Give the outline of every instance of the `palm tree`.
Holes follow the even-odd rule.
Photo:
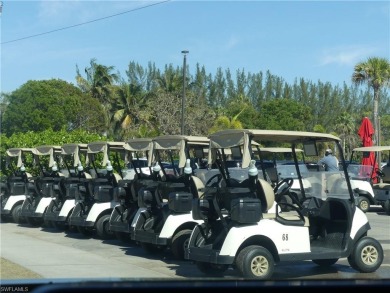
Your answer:
[[[93,97],[99,100],[101,103],[106,104],[110,102],[112,91],[112,87],[119,79],[119,73],[112,73],[115,67],[111,66],[106,66],[96,63],[96,59],[92,58],[90,62],[90,68],[85,68],[86,78],[83,78],[80,73],[78,66],[76,66],[76,81],[81,90],[89,94]]]
[[[380,145],[379,138],[379,124],[378,109],[380,92],[383,87],[390,86],[390,61],[384,58],[375,57],[371,57],[367,59],[367,61],[356,64],[354,68],[354,72],[352,76],[352,80],[356,85],[360,85],[367,82],[368,87],[373,89],[374,93],[374,122],[375,132],[374,136],[376,145]]]
[[[86,78],[82,77],[79,70],[78,66],[76,64],[76,81],[80,89],[84,92],[89,94],[100,102],[105,110],[106,121],[110,121],[111,111],[111,104],[113,96],[114,88],[115,83],[119,80],[120,76],[119,73],[112,73],[115,67],[111,66],[106,66],[96,63],[96,59],[94,57],[90,62],[90,67],[85,68]],[[106,125],[106,133],[108,133],[110,129],[110,125]]]
[[[357,135],[355,119],[354,118],[351,114],[347,112],[343,112],[335,121],[335,130],[339,136],[342,140],[345,157],[349,157],[350,155],[351,150],[356,146],[358,139]]]
[[[116,98],[117,99],[113,100],[112,107],[113,117],[115,130],[113,131],[120,129],[125,132],[133,128],[138,127],[141,125],[147,125],[150,129],[154,129],[152,115],[148,109],[148,101],[149,95],[143,91],[142,86],[134,83],[133,84],[129,84],[123,81],[122,81],[120,86],[117,87]]]
[[[230,119],[228,116],[220,116],[215,120],[214,124],[209,131],[209,133],[213,133],[220,130],[229,129],[242,129],[243,127],[241,121],[238,120],[238,118],[243,111],[245,110],[246,106],[244,106],[239,113]]]
[[[180,94],[181,92],[183,82],[183,78],[182,74],[179,69],[179,68],[174,69],[172,65],[168,65],[170,66],[165,66],[165,70],[164,73],[157,76],[156,80],[160,90],[164,91],[168,93]]]

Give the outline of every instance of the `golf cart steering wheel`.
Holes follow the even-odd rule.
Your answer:
[[[283,180],[279,181],[275,187],[274,186],[275,197],[279,197],[285,194],[287,194],[293,184],[293,178],[284,178]]]
[[[220,182],[222,179],[222,175],[219,173],[218,173],[214,175],[209,178],[205,184],[205,186],[209,186],[212,181],[216,178],[217,178],[217,181],[211,185],[214,186],[218,186]]]
[[[384,172],[382,170],[378,169],[376,171],[377,176],[381,178],[385,176]]]
[[[302,205],[296,197],[291,193],[290,192],[290,188],[292,187],[293,183],[293,178],[286,178],[277,183],[279,184],[277,184],[274,188],[275,196],[275,201],[279,203],[283,202],[284,196],[288,196],[291,200],[293,204],[295,204],[301,209],[302,209]]]

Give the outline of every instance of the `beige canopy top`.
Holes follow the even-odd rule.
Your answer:
[[[51,167],[53,166],[55,162],[55,157],[53,156],[61,154],[61,148],[60,146],[50,145],[43,145],[41,146],[40,146],[33,148],[32,152],[34,155],[34,162],[39,163],[39,157],[44,156],[49,156],[49,167]]]
[[[292,152],[292,148],[282,147],[261,147],[260,150],[262,152],[279,153],[290,153]],[[295,149],[296,152],[303,152],[303,150],[301,149]]]
[[[8,166],[10,162],[10,158],[12,157],[17,158],[17,163],[16,167],[20,168],[22,165],[23,164],[22,159],[22,154],[25,153],[32,153],[33,148],[11,148],[6,151],[7,158],[6,156],[6,165]]]
[[[290,131],[278,130],[241,129],[230,129],[217,132],[209,135],[210,143],[210,150],[214,150],[224,148],[230,148],[239,146],[243,146],[242,163],[242,167],[245,168],[249,166],[251,156],[249,152],[249,144],[250,138],[258,143],[266,141],[278,142],[301,143],[314,140],[323,142],[330,141],[339,141],[340,139],[334,135],[321,133],[311,132]],[[209,163],[214,161],[215,157],[215,152],[211,151],[209,154]]]
[[[149,166],[151,166],[152,159],[153,153],[153,143],[152,138],[133,138],[126,142],[124,146],[124,149],[128,151],[128,154],[126,154],[126,163],[127,163],[129,159],[127,155],[129,155],[130,159],[134,158],[133,157],[133,153],[136,152],[143,152],[147,157]]]
[[[65,144],[61,146],[61,155],[64,156],[69,155],[73,155],[73,167],[77,167],[80,162],[80,153],[87,153],[87,144],[81,143],[68,143],[70,144]]]
[[[183,168],[186,162],[186,158],[185,147],[187,143],[190,146],[206,146],[209,144],[209,140],[207,137],[199,136],[172,135],[171,135],[163,135],[165,136],[160,136],[153,138],[153,150],[179,150],[179,163],[178,167]]]
[[[355,152],[379,152],[386,151],[390,150],[390,146],[370,146],[366,147],[359,147],[352,150]]]
[[[125,151],[124,147],[125,143],[126,142],[115,142],[99,141],[95,141],[97,142],[92,142],[87,145],[87,155],[86,164],[88,164],[91,158],[91,155],[99,153],[103,153],[103,159],[102,164],[104,167],[107,163],[110,151],[120,152],[124,153]]]

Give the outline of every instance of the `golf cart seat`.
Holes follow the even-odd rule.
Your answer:
[[[113,173],[116,183],[115,181],[116,186],[119,182],[120,180],[121,182],[122,178],[118,173]]]
[[[195,176],[191,176],[190,183],[190,188],[194,198],[202,198],[204,194],[204,190],[205,186],[200,178],[199,178]]]
[[[263,218],[271,218],[275,217],[275,214],[271,213],[272,214],[267,214],[268,210],[274,205],[275,198],[275,194],[273,188],[268,182],[263,179],[259,178],[256,182],[256,193],[261,203]]]
[[[309,226],[309,221],[308,217],[304,216],[304,221],[300,218],[296,211],[284,212],[278,212],[279,208],[277,205],[277,213],[268,213],[268,212],[274,204],[275,199],[275,195],[273,187],[266,181],[260,178],[256,182],[256,193],[261,201],[262,211],[263,212],[262,217],[264,219],[274,219],[279,222],[283,224],[289,225],[304,226]]]
[[[388,183],[377,183],[372,185],[374,186],[372,186],[375,191],[375,189],[390,191],[390,182]]]

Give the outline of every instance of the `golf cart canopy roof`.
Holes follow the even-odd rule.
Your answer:
[[[73,167],[75,167],[80,163],[81,165],[79,153],[86,153],[87,151],[87,144],[79,143],[68,143],[70,144],[65,144],[61,146],[61,155],[64,156],[69,155],[73,155]]]
[[[180,149],[183,142],[186,142],[191,145],[208,145],[210,140],[206,137],[200,136],[195,136],[173,135],[162,135],[164,136],[160,136],[153,138],[154,146],[155,149]]]
[[[186,154],[185,152],[186,144],[191,147],[192,146],[203,146],[207,147],[209,144],[209,140],[207,137],[197,136],[172,135],[171,135],[163,135],[165,136],[160,136],[153,138],[153,150],[178,150],[180,159],[178,166],[180,168],[184,168],[186,161]]]
[[[280,147],[261,147],[260,150],[262,152],[279,153],[290,153],[292,152],[292,148]],[[303,152],[303,150],[301,149],[295,149],[296,152]]]
[[[209,164],[215,160],[215,153],[218,149],[222,149],[236,147],[242,145],[244,151],[242,155],[242,168],[248,167],[251,159],[251,155],[249,152],[249,140],[255,141],[258,143],[262,143],[268,141],[272,142],[289,143],[321,142],[340,141],[340,139],[334,135],[322,133],[312,132],[291,131],[275,130],[243,129],[237,130],[233,129],[216,132],[210,135],[209,134],[210,142],[210,150],[215,150],[210,152],[208,157]]]
[[[92,142],[87,145],[87,153],[86,164],[88,164],[91,158],[91,155],[99,153],[103,153],[103,159],[102,164],[104,167],[107,163],[110,151],[122,152],[122,153],[126,152],[124,148],[125,142],[115,142],[99,141],[95,141],[97,142]]]
[[[151,138],[136,138],[130,140],[125,143],[124,148],[129,151],[148,151],[152,149],[153,143]]]
[[[32,153],[33,148],[11,148],[6,151],[7,156],[6,159],[6,166],[7,164],[7,167],[10,162],[10,158],[13,157],[17,157],[17,163],[16,167],[20,168],[23,163],[22,160],[22,153],[24,152],[28,152]]]
[[[51,145],[43,145],[41,146],[40,146],[33,148],[32,152],[34,155],[34,161],[38,163],[39,163],[39,157],[44,156],[49,156],[49,166],[47,167],[51,167],[54,165],[55,161],[54,155],[58,155],[61,154],[61,146]]]
[[[390,150],[390,146],[370,146],[366,147],[360,147],[353,149],[353,152],[379,152],[386,151]]]
[[[148,166],[152,165],[151,164],[153,149],[153,143],[152,138],[135,138],[130,140],[125,143],[124,148],[125,149],[130,152],[130,158],[133,158],[133,153],[136,152],[144,152],[146,156],[148,159]],[[127,158],[126,161],[127,163]]]

